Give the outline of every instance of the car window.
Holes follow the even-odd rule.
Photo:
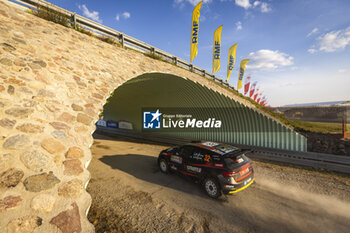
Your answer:
[[[181,155],[184,159],[188,159],[191,154],[192,154],[193,148],[190,146],[183,146],[182,148],[181,146],[180,153],[180,157]]]
[[[169,152],[170,152],[174,155],[179,155],[180,148],[178,147],[174,147],[170,149]]]

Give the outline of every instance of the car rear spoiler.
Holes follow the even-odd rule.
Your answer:
[[[235,151],[230,153],[224,154],[224,156],[229,156],[227,155],[232,156],[236,156],[244,154],[248,154],[253,152],[253,150],[249,149],[240,149],[239,151]]]

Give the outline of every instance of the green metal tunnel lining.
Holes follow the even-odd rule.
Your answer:
[[[271,118],[234,100],[191,80],[169,74],[159,73],[148,73],[129,80],[115,90],[112,96],[104,107],[104,113],[105,120],[125,120],[131,122],[135,130],[141,131],[142,127],[142,107],[158,108],[165,107],[175,107],[192,108],[193,111],[197,111],[200,115],[204,115],[203,108],[213,107],[214,108],[224,108],[224,114],[219,116],[223,119],[228,119],[229,124],[225,126],[227,130],[223,132],[214,132],[209,129],[205,129],[195,132],[175,132],[167,133],[175,136],[225,142],[235,144],[245,144],[247,145],[299,151],[306,151],[306,138]]]

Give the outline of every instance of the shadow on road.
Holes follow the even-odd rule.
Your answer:
[[[171,146],[175,146],[171,144],[162,143],[149,140],[139,139],[141,138],[135,138],[119,135],[114,134],[106,132],[103,132],[103,133],[96,130],[92,135],[94,139],[108,140],[115,141],[119,141],[132,142],[148,144],[153,145],[159,145],[163,146],[166,145]]]
[[[162,186],[202,197],[207,198],[206,194],[202,190],[200,185],[195,183],[189,178],[185,177],[181,175],[173,174],[165,174],[161,173],[158,167],[157,160],[155,157],[138,154],[128,154],[124,155],[106,155],[99,159],[102,162],[110,166],[111,168],[119,170],[129,174],[141,180]]]
[[[98,159],[112,168],[126,173],[146,182],[186,193],[198,197],[205,198],[197,203],[201,203],[203,210],[199,213],[204,216],[213,216],[211,210],[216,214],[220,213],[219,216],[224,215],[220,219],[234,225],[241,226],[249,231],[258,232],[296,232],[301,230],[295,223],[289,223],[287,227],[285,224],[285,219],[280,219],[274,214],[265,212],[270,208],[275,208],[274,202],[288,203],[288,207],[296,205],[296,210],[292,210],[297,212],[295,213],[300,215],[300,204],[292,200],[276,195],[272,195],[270,191],[263,189],[258,185],[238,195],[231,197],[223,197],[218,200],[214,200],[206,196],[200,185],[196,184],[182,176],[174,174],[167,175],[160,172],[157,163],[157,158],[150,156],[139,154],[126,154],[124,155],[106,155]],[[265,199],[267,205],[259,203],[259,200]],[[198,208],[195,203],[189,208]],[[182,198],[187,199],[184,195]],[[206,210],[208,207],[211,211]]]

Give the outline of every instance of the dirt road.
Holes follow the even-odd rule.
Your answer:
[[[256,172],[256,183],[247,189],[233,196],[223,197],[218,200],[209,199],[199,186],[177,175],[166,175],[161,173],[157,166],[156,159],[160,151],[168,146],[135,141],[125,138],[111,138],[104,136],[96,135],[95,143],[92,147],[93,159],[89,167],[92,177],[87,189],[92,196],[93,200],[88,219],[95,225],[97,232],[350,232],[350,178],[337,175],[289,167],[263,162],[254,161],[253,165]]]

